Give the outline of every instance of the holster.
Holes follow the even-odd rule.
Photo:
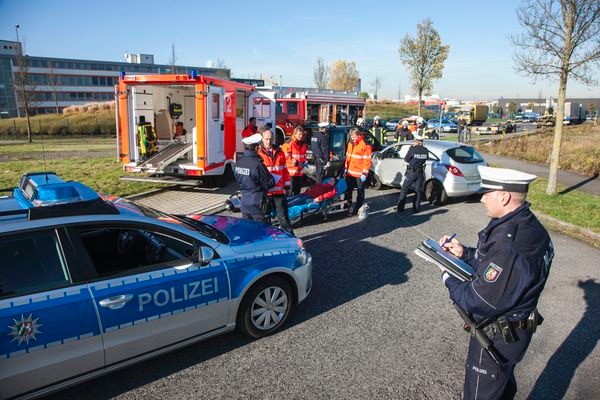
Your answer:
[[[527,319],[527,326],[526,328],[528,332],[532,334],[536,332],[537,326],[541,325],[543,323],[544,319],[542,315],[538,312],[537,308],[536,307],[529,315]]]

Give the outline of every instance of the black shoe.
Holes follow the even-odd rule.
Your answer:
[[[396,212],[398,213],[402,213],[404,211],[404,207],[397,206],[396,208]]]
[[[421,210],[417,209],[414,209],[414,207],[412,211],[413,213],[414,214],[420,213],[418,212]]]

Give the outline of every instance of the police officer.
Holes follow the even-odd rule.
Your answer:
[[[326,173],[326,165],[330,162],[329,145],[329,140],[328,133],[329,123],[325,122],[318,123],[318,131],[313,133],[311,139],[311,149],[316,169],[316,183],[322,183]]]
[[[428,156],[428,150],[423,144],[423,136],[415,132],[413,135],[414,143],[408,151],[405,158],[407,165],[406,175],[401,189],[396,211],[399,213],[403,212],[408,192],[412,189],[415,193],[415,198],[413,202],[413,212],[418,212],[419,211],[424,180],[424,169]]]
[[[272,188],[275,184],[274,178],[263,163],[256,151],[259,144],[262,140],[262,135],[258,133],[241,140],[245,146],[244,155],[236,164],[234,171],[234,175],[236,180],[240,186],[241,195],[241,203],[240,207],[243,217],[252,220],[268,223],[270,221],[266,216],[268,206],[268,202],[266,196],[268,189]]]
[[[440,240],[440,245],[472,266],[476,272],[475,280],[463,282],[445,273],[443,279],[453,302],[468,313],[472,314],[474,320],[479,323],[488,319],[493,321],[483,329],[499,354],[500,364],[496,364],[472,336],[470,341],[467,359],[464,392],[464,399],[511,399],[516,395],[517,388],[514,372],[515,365],[523,358],[536,327],[541,322],[536,306],[547,279],[553,256],[553,246],[548,233],[530,210],[529,205],[525,200],[529,184],[536,176],[512,170],[479,166],[483,189],[489,190],[483,196],[482,201],[491,220],[485,229],[479,232],[477,248],[465,247],[455,238],[446,243],[449,238],[445,236]]]

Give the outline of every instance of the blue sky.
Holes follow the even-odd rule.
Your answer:
[[[513,70],[512,47],[507,35],[521,31],[514,14],[519,0],[443,1],[305,1],[164,1],[16,0],[0,0],[0,39],[15,40],[15,24],[20,24],[19,36],[25,43],[26,52],[31,55],[115,61],[122,60],[125,52],[154,54],[156,63],[169,63],[171,44],[175,44],[177,64],[205,66],[210,60],[223,59],[235,77],[281,76],[284,85],[313,86],[313,70],[316,57],[323,56],[327,65],[339,59],[355,61],[362,80],[363,90],[371,92],[375,76],[384,79],[379,98],[393,98],[410,93],[410,82],[406,71],[400,62],[397,51],[401,38],[408,33],[414,36],[417,23],[430,16],[445,45],[450,44],[450,51],[441,80],[435,81],[434,92],[445,98],[495,99],[499,97],[544,97],[557,95],[557,83],[544,81],[534,83],[528,78],[519,77]],[[573,97],[600,97],[600,87],[589,88],[570,81],[567,95]]]

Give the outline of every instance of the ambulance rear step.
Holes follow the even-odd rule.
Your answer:
[[[198,187],[204,184],[201,180],[197,179],[201,177],[194,177],[194,179],[186,179],[168,176],[161,177],[159,176],[141,177],[143,176],[121,176],[118,180],[125,181],[136,182],[155,183],[172,185],[187,186],[191,186]]]
[[[137,166],[141,169],[141,171],[153,173],[158,173],[162,172],[165,166],[176,160],[191,149],[193,145],[186,143],[173,143],[168,146],[156,154],[145,160]]]

